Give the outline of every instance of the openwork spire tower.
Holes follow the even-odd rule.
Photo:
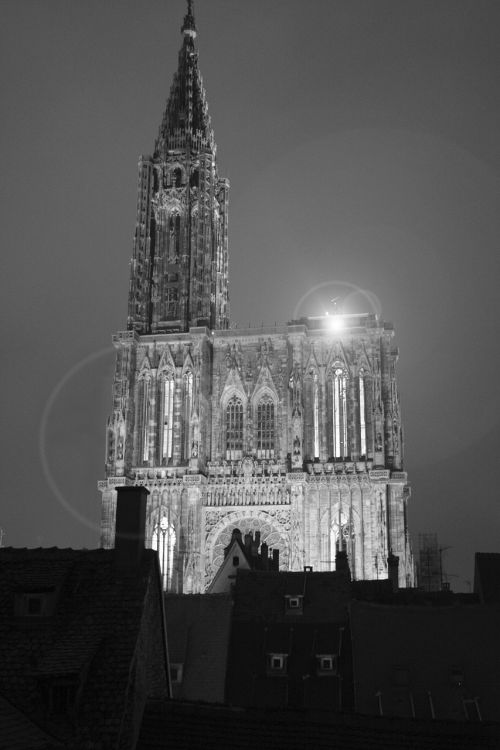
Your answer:
[[[137,216],[131,272],[128,314],[128,328],[142,334],[168,332],[186,332],[191,327],[205,326],[211,329],[226,329],[229,323],[228,266],[228,242],[227,237],[229,181],[218,176],[215,141],[202,79],[198,66],[198,53],[195,45],[196,29],[192,5],[190,1],[182,28],[183,41],[178,58],[178,64],[152,156],[142,156],[139,162]]]

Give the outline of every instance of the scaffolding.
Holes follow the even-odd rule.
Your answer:
[[[418,536],[418,561],[417,565],[418,573],[418,582],[419,588],[429,592],[441,590],[443,577],[441,565],[441,556],[436,533],[420,533]]]

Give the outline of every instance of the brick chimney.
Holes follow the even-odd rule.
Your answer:
[[[350,582],[351,578],[350,570],[347,552],[343,550],[337,550],[335,558],[335,569],[338,574],[345,578],[346,582]]]
[[[392,587],[393,592],[397,592],[399,588],[399,557],[390,552],[387,559],[388,565],[388,577]]]
[[[279,549],[273,549],[272,552],[272,569],[276,571],[279,571]]]
[[[124,486],[117,488],[116,525],[115,538],[115,567],[122,572],[132,572],[139,568],[145,544],[145,530],[147,497],[150,492],[143,486]]]

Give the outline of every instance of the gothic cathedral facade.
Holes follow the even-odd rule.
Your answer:
[[[148,487],[146,543],[159,551],[165,589],[185,593],[205,592],[220,565],[233,530],[260,534],[260,540],[280,552],[280,568],[288,570],[334,570],[336,550],[346,550],[354,579],[387,578],[389,553],[399,557],[399,585],[414,585],[414,570],[407,520],[409,488],[403,465],[403,440],[392,326],[371,314],[308,317],[282,326],[244,330],[230,328],[228,282],[228,180],[218,176],[215,144],[195,44],[196,32],[192,4],[189,0],[178,64],[153,155],[140,157],[136,226],[130,277],[127,330],[112,337],[117,353],[113,393],[113,409],[107,425],[106,479],[98,483],[102,496],[101,544],[113,547],[117,485],[138,484]]]

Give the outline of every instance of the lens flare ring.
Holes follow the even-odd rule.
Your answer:
[[[74,508],[61,491],[51,471],[46,451],[47,442],[47,428],[53,408],[62,390],[75,375],[84,368],[93,362],[115,351],[112,346],[106,348],[90,354],[78,362],[69,370],[65,374],[58,382],[53,389],[45,405],[40,421],[38,436],[39,455],[43,473],[48,486],[61,506],[71,515],[83,525],[99,533],[99,529],[96,525]]]
[[[337,279],[330,280],[321,282],[310,289],[301,297],[294,308],[293,319],[298,321],[301,308],[307,299],[316,292],[327,287],[341,287],[346,288],[349,292],[344,299],[344,304],[346,299],[350,296],[357,294],[363,297],[368,303],[373,313],[379,317],[381,316],[381,304],[376,294],[349,282]]]

